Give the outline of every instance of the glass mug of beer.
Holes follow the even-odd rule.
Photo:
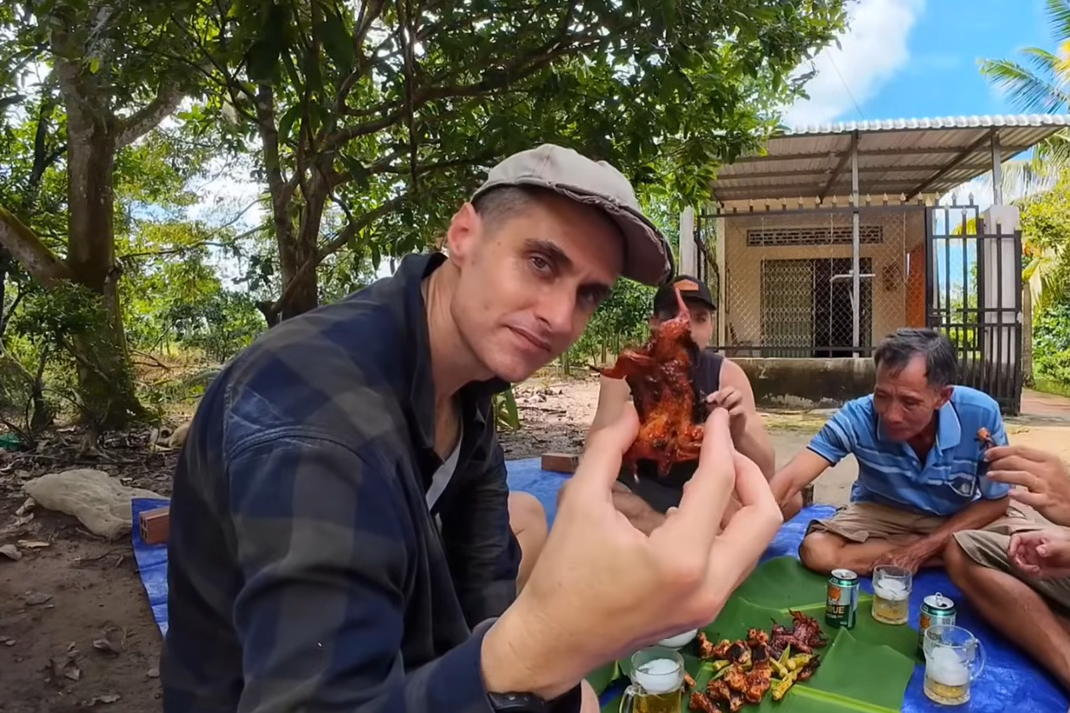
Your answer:
[[[907,624],[909,617],[909,601],[912,588],[912,574],[908,569],[887,565],[874,568],[872,581],[874,594],[872,605],[872,617],[883,624],[896,625]]]
[[[640,650],[631,656],[631,669],[629,676],[631,683],[624,692],[619,713],[682,713],[682,704],[685,672],[683,659],[677,651],[666,647],[656,646]]]
[[[938,704],[951,706],[966,704],[970,699],[970,685],[980,674],[984,667],[985,657],[982,645],[968,630],[955,626],[934,624],[925,631],[923,648],[925,657],[924,691],[927,697]]]

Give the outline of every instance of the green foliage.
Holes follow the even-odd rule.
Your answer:
[[[521,423],[513,389],[509,389],[501,393],[493,395],[492,406],[496,426],[499,431],[504,430],[516,430],[520,428]]]
[[[631,179],[645,206],[676,245],[679,208],[705,200],[716,166],[754,148],[778,124],[777,108],[802,95],[805,79],[793,70],[827,44],[844,25],[844,0],[671,0],[657,3],[551,0],[538,5],[468,0],[452,3],[235,0],[221,5],[200,0],[103,4],[72,0],[31,0],[0,5],[0,203],[34,232],[63,268],[89,265],[98,278],[114,265],[120,312],[127,334],[109,333],[108,359],[93,351],[91,335],[108,333],[99,283],[92,294],[62,277],[58,289],[43,289],[0,248],[2,358],[28,376],[25,398],[38,398],[43,378],[47,397],[74,402],[73,381],[104,368],[112,380],[127,378],[126,349],[158,353],[174,347],[223,362],[255,337],[298,273],[313,276],[312,300],[331,301],[370,283],[383,261],[429,246],[497,159],[549,140],[614,163]],[[583,363],[646,337],[651,291],[622,280],[569,357]],[[253,169],[237,177],[260,186],[263,213],[194,219],[189,209],[202,198],[190,185],[220,159]],[[93,126],[107,133],[100,171],[74,181],[73,152],[100,138]],[[76,201],[97,186],[110,186],[116,214]],[[520,422],[510,393],[495,401],[505,428]],[[176,122],[159,123],[177,105]]]
[[[1045,377],[1063,385],[1070,384],[1070,301],[1060,300],[1049,304],[1037,313],[1034,319],[1033,340],[1033,349],[1034,371],[1038,377]]]
[[[1026,113],[1063,113],[1070,107],[1070,94],[1067,90],[1070,77],[1070,0],[1045,0],[1045,9],[1049,30],[1056,49],[1052,51],[1039,47],[1030,47],[1019,50],[1022,62],[1006,59],[981,61],[981,73],[998,89],[1005,93],[1011,104]],[[1058,179],[1060,173],[1070,165],[1070,133],[1063,130],[1037,145],[1030,159],[1009,161],[1003,165],[1003,188],[1006,193],[1028,195],[1051,187]]]
[[[1070,252],[1066,248],[1070,238],[1070,170],[1064,171],[1054,188],[1019,202],[1023,240],[1023,278],[1030,286],[1033,292],[1034,301],[1041,307],[1049,300],[1059,300],[1065,297],[1070,286]]]
[[[619,279],[610,294],[599,307],[586,330],[577,342],[566,354],[569,365],[588,365],[602,362],[608,355],[618,353],[621,349],[644,341],[649,333],[649,319],[651,315],[654,289],[626,279]]]
[[[844,24],[843,0],[701,0],[697,2],[625,3],[562,0],[540,3],[538,11],[490,0],[470,0],[442,5],[361,3],[358,10],[340,0],[282,4],[238,1],[218,24],[191,21],[188,29],[211,60],[214,88],[204,103],[181,115],[204,135],[218,131],[231,146],[257,141],[263,160],[260,175],[271,191],[283,289],[312,255],[348,248],[376,269],[383,259],[424,248],[442,232],[450,216],[485,176],[485,168],[509,154],[550,140],[618,165],[642,195],[662,200],[672,210],[705,199],[716,166],[752,148],[778,123],[775,109],[802,95],[803,77],[793,70],[827,43]],[[316,245],[324,218],[337,225],[325,249]]]

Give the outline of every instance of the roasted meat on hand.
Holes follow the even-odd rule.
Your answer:
[[[641,423],[636,440],[623,457],[623,462],[634,476],[638,459],[656,461],[659,475],[666,476],[674,463],[698,460],[703,433],[703,425],[696,422],[695,408],[697,397],[691,374],[692,353],[698,348],[690,335],[690,314],[678,289],[679,315],[661,323],[654,329],[648,342],[642,348],[622,351],[613,367],[606,369],[595,367],[596,371],[609,378],[626,379]]]

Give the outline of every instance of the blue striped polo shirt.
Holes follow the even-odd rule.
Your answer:
[[[938,412],[936,442],[923,463],[907,443],[891,441],[882,431],[871,395],[848,402],[827,423],[808,445],[809,449],[834,465],[851,453],[858,462],[858,478],[852,487],[851,502],[869,502],[944,517],[952,516],[980,499],[995,500],[1006,497],[1011,487],[986,478],[987,467],[977,433],[980,428],[987,428],[996,445],[1007,445],[1007,437],[998,405],[992,398],[980,391],[965,386],[955,386],[951,398]]]

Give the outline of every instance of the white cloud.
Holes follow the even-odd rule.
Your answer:
[[[907,40],[916,20],[924,12],[925,0],[862,0],[851,6],[848,30],[839,38],[840,47],[830,46],[821,51],[812,62],[818,73],[806,86],[810,99],[798,102],[786,110],[784,122],[793,127],[830,122],[845,117],[862,120],[856,107],[875,95],[885,83],[909,63],[910,55]]]

